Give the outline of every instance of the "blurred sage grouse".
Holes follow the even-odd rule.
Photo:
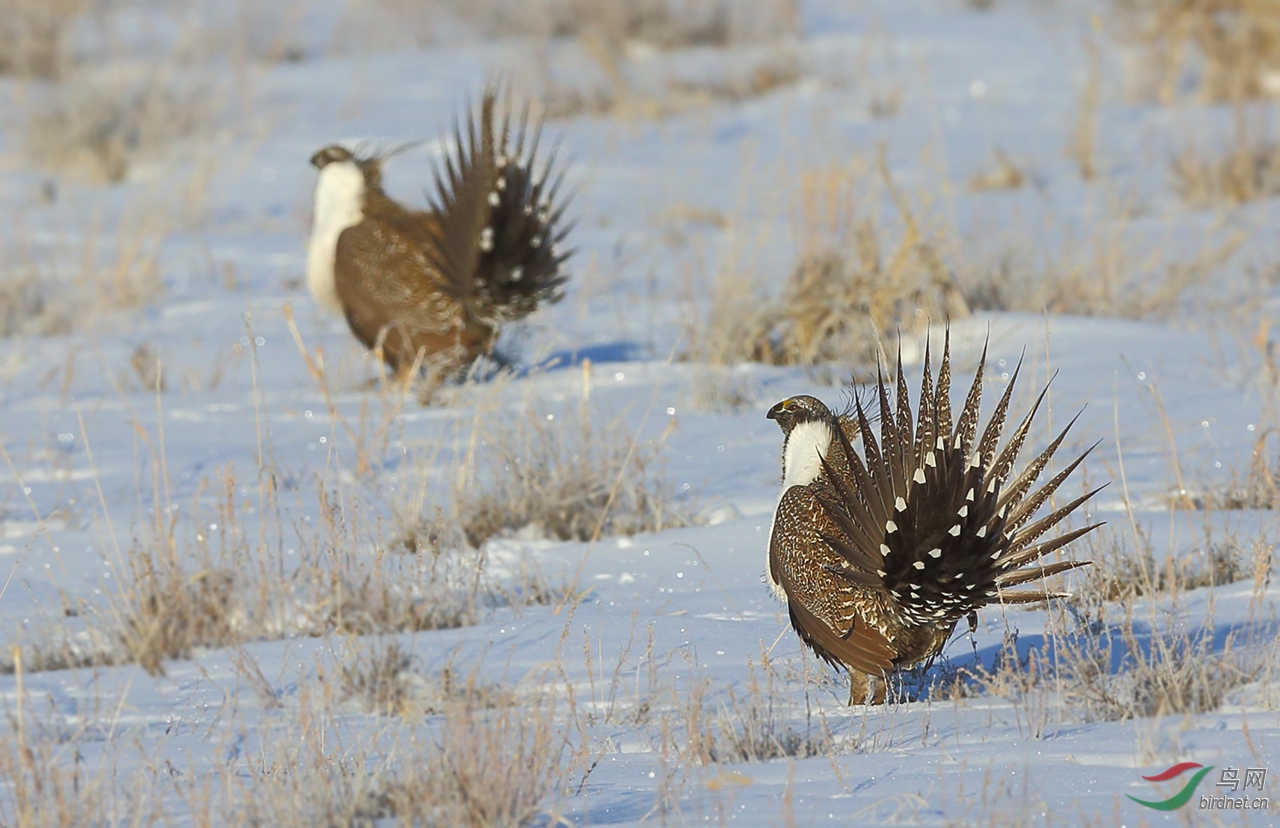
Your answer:
[[[491,88],[484,93],[478,115],[469,113],[464,129],[455,122],[453,147],[436,173],[430,209],[419,212],[390,199],[382,188],[382,163],[388,156],[361,156],[337,144],[318,151],[310,162],[319,169],[308,258],[307,285],[319,305],[344,315],[355,337],[382,357],[400,382],[408,382],[424,364],[438,377],[462,370],[482,354],[490,354],[501,324],[528,316],[542,303],[557,301],[565,277],[560,268],[569,255],[559,247],[568,228],[562,218],[566,199],[558,198],[564,172],[553,175],[553,159],[542,163],[538,157],[540,127],[529,128],[528,107],[513,127],[509,105],[500,120],[495,116],[497,93]]]
[[[957,423],[953,424],[950,397],[949,333],[934,387],[927,346],[918,409],[913,417],[899,354],[893,404],[882,372],[873,418],[855,396],[852,410],[838,417],[814,396],[796,396],[778,403],[767,413],[784,431],[782,494],[773,520],[765,574],[773,594],[787,603],[793,628],[821,659],[850,671],[850,702],[884,701],[884,678],[895,669],[908,667],[938,656],[961,617],[976,625],[976,611],[987,605],[1037,602],[1066,595],[1048,588],[1045,578],[1088,563],[1068,560],[1046,564],[1041,559],[1101,525],[1089,525],[1043,541],[1044,534],[1086,502],[1098,488],[1036,519],[1037,512],[1085,458],[1092,447],[1036,489],[1036,484],[1075,420],[1020,472],[1013,468],[1048,386],[1013,433],[999,445],[1018,369],[979,438],[978,423],[985,351]]]

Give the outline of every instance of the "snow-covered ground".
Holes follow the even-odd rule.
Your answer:
[[[339,319],[322,314],[302,287],[314,150],[338,140],[388,146],[442,133],[488,78],[532,71],[541,48],[553,72],[600,71],[574,42],[452,36],[418,49],[381,28],[382,40],[348,35],[363,4],[332,2],[279,13],[296,60],[190,68],[220,79],[216,122],[105,186],[31,166],[21,119],[52,85],[0,78],[0,97],[12,113],[0,135],[0,255],[75,263],[85,250],[115,262],[131,217],[150,210],[168,219],[157,266],[164,288],[132,309],[81,304],[69,332],[0,342],[0,628],[6,632],[0,823],[75,824],[88,820],[175,824],[342,822],[390,810],[339,799],[449,750],[450,714],[412,703],[393,716],[370,712],[342,675],[394,642],[413,658],[390,681],[436,683],[444,670],[512,693],[516,713],[473,712],[474,717],[548,720],[549,740],[498,731],[561,760],[534,819],[543,823],[928,824],[1273,824],[1280,820],[1280,670],[1272,548],[1280,534],[1273,511],[1171,509],[1180,485],[1197,497],[1248,477],[1258,439],[1280,424],[1267,327],[1278,311],[1267,274],[1276,266],[1273,202],[1194,211],[1172,192],[1167,159],[1190,141],[1212,147],[1232,118],[1223,107],[1135,103],[1118,80],[1122,62],[1104,42],[1096,179],[1085,182],[1067,153],[1089,80],[1089,14],[1072,4],[1002,1],[981,12],[958,0],[801,3],[801,37],[778,44],[639,51],[627,65],[637,87],[742,70],[772,48],[797,56],[798,77],[760,96],[689,104],[668,117],[584,115],[547,124],[572,164],[575,257],[565,299],[503,335],[517,375],[451,388],[427,408],[366,383],[377,371]],[[682,358],[717,273],[736,260],[779,288],[796,258],[796,205],[805,173],[874,157],[880,146],[897,185],[964,239],[945,258],[1003,237],[1105,266],[1077,250],[1109,232],[1112,211],[1140,252],[1119,266],[1162,279],[1146,257],[1186,263],[1232,238],[1231,252],[1169,312],[1141,319],[984,311],[952,324],[956,386],[965,388],[989,339],[988,402],[1025,352],[1020,407],[1057,371],[1037,445],[1082,408],[1064,452],[1102,441],[1071,486],[1109,482],[1088,515],[1109,525],[1076,552],[1108,565],[1148,544],[1155,558],[1202,559],[1215,544],[1262,551],[1264,569],[1235,582],[1075,609],[991,609],[947,647],[948,668],[993,669],[1013,634],[1021,657],[1037,649],[1055,663],[1087,611],[1095,641],[1111,641],[1097,682],[1047,675],[1024,685],[970,683],[960,698],[936,688],[881,707],[847,707],[844,679],[806,654],[762,582],[766,535],[777,495],[781,433],[763,414],[780,398],[806,392],[838,404],[843,371],[750,364],[715,369]],[[338,617],[295,572],[336,572],[333,589],[369,590],[353,607],[430,586],[422,556],[391,549],[413,518],[448,508],[458,467],[493,443],[491,431],[531,418],[571,424],[579,406],[659,454],[649,469],[693,526],[589,542],[547,540],[528,530],[488,541],[487,575],[508,590],[530,566],[554,589],[550,603],[479,606],[470,625],[412,633],[313,620]],[[174,564],[193,591],[211,567],[246,567],[231,591],[264,588],[249,642],[165,661],[160,676],[131,663],[33,671],[37,651],[113,652],[124,599],[146,555]],[[1122,653],[1209,631],[1205,653],[1249,668],[1208,712],[1107,716],[1080,695],[1090,687],[1124,688],[1135,667]],[[1154,784],[1141,780],[1183,760],[1216,766],[1198,793],[1221,795],[1220,768],[1266,768],[1267,811],[1148,810],[1126,798],[1165,799],[1189,777]],[[387,184],[396,197],[420,202],[437,142],[391,161]],[[977,192],[965,183],[991,168],[998,149],[1025,173],[1019,188]],[[174,19],[141,3],[114,24],[151,44]],[[745,762],[745,732],[779,756]],[[720,407],[706,404],[711,380],[736,392]],[[919,379],[919,333],[908,333],[909,372]],[[308,368],[300,344],[323,361],[323,381]],[[884,96],[898,101],[886,118],[873,115]],[[158,363],[165,390],[147,389]]]

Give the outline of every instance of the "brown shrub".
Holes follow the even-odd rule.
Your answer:
[[[1111,0],[1105,20],[1110,31],[1120,42],[1132,45],[1139,49],[1143,84],[1160,102],[1171,102],[1182,87],[1189,86],[1204,101],[1234,101],[1275,95],[1280,77],[1280,7],[1270,0]]]
[[[0,0],[0,75],[10,74],[30,78],[57,78],[68,69],[67,40],[73,27],[81,20],[93,0]]]
[[[898,331],[922,328],[928,321],[962,317],[969,313],[964,297],[938,252],[944,238],[927,224],[893,182],[882,152],[874,172],[864,169],[818,169],[804,175],[795,202],[795,234],[800,257],[776,293],[730,266],[720,270],[712,286],[708,312],[697,324],[688,324],[689,356],[716,364],[733,364],[744,361],[809,365],[840,361],[864,367],[874,365],[883,342],[894,342]],[[891,219],[880,216],[874,209],[877,197],[887,197],[895,208]]]
[[[691,520],[658,470],[658,458],[669,431],[656,439],[641,441],[618,419],[601,427],[593,423],[586,408],[574,412],[550,414],[532,409],[513,423],[491,422],[485,428],[482,448],[464,465],[455,490],[456,513],[469,545],[477,549],[495,535],[520,531],[540,537],[586,541],[605,535],[621,535],[656,531],[689,524]]]
[[[799,14],[794,0],[764,0],[747,4],[724,0],[480,0],[472,3],[461,0],[435,0],[421,3],[414,0],[378,0],[378,5],[414,32],[421,43],[433,38],[442,15],[451,15],[487,37],[533,36],[538,38],[565,37],[601,39],[620,51],[626,44],[639,43],[655,48],[672,49],[696,46],[724,46],[769,40],[799,32]]]

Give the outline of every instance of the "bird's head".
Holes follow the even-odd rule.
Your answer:
[[[814,481],[822,471],[823,458],[827,455],[833,441],[837,424],[831,411],[823,402],[812,396],[802,395],[786,399],[771,408],[766,416],[776,421],[784,432],[783,457],[783,491],[793,485],[806,485]]]
[[[375,154],[367,156],[358,155],[345,147],[336,144],[324,147],[311,156],[310,162],[313,166],[322,171],[331,164],[352,163],[359,169],[364,178],[366,187],[376,188],[381,186],[381,168],[383,158]]]
[[[833,418],[832,412],[821,400],[809,395],[798,395],[779,402],[768,411],[767,418],[776,421],[785,435],[789,436],[796,427],[808,422],[821,422],[829,425]]]
[[[318,169],[323,169],[330,164],[356,160],[354,154],[345,147],[338,145],[329,145],[319,150],[311,156],[310,163]]]

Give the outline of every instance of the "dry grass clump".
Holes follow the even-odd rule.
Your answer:
[[[1216,480],[1207,485],[1196,486],[1183,479],[1181,470],[1176,467],[1178,482],[1168,496],[1168,501],[1172,508],[1217,511],[1256,510],[1280,510],[1280,458],[1275,453],[1274,438],[1280,437],[1280,429],[1272,426],[1261,429],[1253,445],[1248,471],[1242,474],[1234,469],[1228,480]],[[1270,387],[1264,392],[1269,395],[1274,391],[1276,375],[1275,348],[1268,342],[1264,353],[1266,382]],[[1264,414],[1264,419],[1270,419],[1271,414]]]
[[[247,642],[299,636],[321,636],[336,632],[361,635],[457,628],[476,622],[482,610],[501,601],[498,593],[489,589],[479,558],[462,551],[439,555],[422,566],[399,559],[381,559],[373,564],[315,559],[293,574],[280,573],[242,546],[222,565],[218,555],[198,554],[192,563],[172,547],[160,551],[136,548],[129,557],[129,576],[120,594],[113,597],[109,621],[119,644],[107,654],[113,661],[137,663],[153,674],[163,674],[165,661],[188,658],[199,651]]]
[[[189,565],[176,556],[135,549],[131,554],[129,578],[121,594],[112,598],[111,624],[116,644],[99,658],[110,663],[135,662],[154,675],[163,674],[165,661],[190,658],[200,651],[249,642],[299,636],[321,636],[336,632],[358,635],[454,628],[474,623],[488,598],[476,576],[462,585],[452,578],[437,582],[416,579],[403,581],[387,567],[330,569],[320,564],[286,579],[262,570]]]
[[[82,19],[91,6],[92,0],[0,0],[0,75],[13,75],[26,78],[56,78],[65,72],[68,66],[67,41],[73,29]]]
[[[424,3],[413,0],[377,0],[378,5],[425,40],[433,36],[442,16],[450,16],[487,37],[531,36],[538,38],[566,37],[599,39],[614,49],[641,46],[665,50],[698,46],[725,46],[771,40],[799,32],[799,16],[795,0],[764,0],[747,4],[724,0],[482,0],[468,3],[461,0],[436,0]]]
[[[1270,0],[1110,0],[1106,21],[1112,34],[1124,43],[1138,47],[1144,84],[1158,100],[1168,103],[1183,89],[1191,89],[1204,101],[1232,101],[1273,96],[1280,90],[1280,6]]]
[[[691,383],[689,403],[695,410],[722,413],[736,411],[755,404],[760,396],[760,386],[748,375],[740,374],[732,369],[707,366],[701,366],[695,370]]]
[[[1202,150],[1193,145],[1186,146],[1172,158],[1170,166],[1175,191],[1192,206],[1203,208],[1238,205],[1280,195],[1280,146],[1271,136],[1271,130],[1264,124],[1259,124],[1240,106],[1236,106],[1232,139],[1225,148],[1211,152]]]
[[[1118,640],[1112,631],[1095,636],[1086,634],[1060,641],[1057,670],[1067,701],[1082,710],[1089,720],[1113,721],[1158,716],[1204,713],[1216,710],[1230,691],[1255,679],[1271,655],[1235,646],[1234,637],[1229,635],[1221,650],[1216,650],[1211,626],[1192,632],[1154,631],[1145,639],[1139,638],[1131,622],[1119,625]]]
[[[153,513],[163,516],[127,551],[122,565],[111,567],[118,590],[107,597],[106,606],[78,608],[85,627],[78,635],[64,625],[34,632],[26,646],[27,670],[135,663],[153,674],[163,674],[166,661],[193,657],[204,650],[258,641],[339,633],[364,635],[454,628],[475,623],[487,608],[545,602],[561,594],[526,565],[507,585],[487,574],[483,555],[460,546],[419,555],[380,555],[370,558],[351,553],[363,544],[359,528],[335,517],[325,522],[321,534],[296,556],[264,526],[255,544],[243,524],[233,470],[224,473],[214,519],[192,518],[191,538],[179,537],[176,513],[158,501]],[[14,664],[0,661],[0,670],[13,671]]]
[[[1222,154],[1206,155],[1188,147],[1171,160],[1175,191],[1191,205],[1202,208],[1223,205],[1237,205],[1280,195],[1280,147],[1273,143],[1252,146],[1234,146]]]
[[[665,69],[656,73],[654,63],[629,61],[622,51],[598,38],[584,41],[585,51],[600,71],[583,73],[578,63],[569,72],[558,71],[545,59],[538,62],[527,91],[529,96],[538,100],[545,115],[553,119],[601,116],[635,121],[665,119],[720,103],[733,104],[757,98],[798,82],[804,73],[800,56],[790,44],[783,43],[758,53],[754,52],[711,64],[699,63],[694,74],[683,74]]]
[[[447,667],[436,676],[425,676],[418,667],[414,655],[394,642],[368,650],[358,651],[340,665],[338,674],[342,698],[354,702],[367,712],[382,715],[410,718],[446,712],[451,705],[463,704],[470,709],[489,709],[516,703],[512,693],[508,688],[481,682],[475,674],[460,677],[452,667]]]
[[[158,159],[177,142],[208,132],[218,111],[220,94],[208,85],[190,81],[190,72],[180,78],[173,68],[148,64],[133,66],[117,64],[106,67],[85,67],[39,96],[30,96],[21,124],[26,154],[34,163],[52,170],[70,173],[95,182],[118,183],[137,165]]]
[[[282,828],[313,828],[317,825],[374,825],[393,820],[398,824],[445,825],[479,828],[528,825],[543,817],[549,800],[564,788],[571,764],[569,730],[556,722],[556,705],[546,699],[525,707],[507,705],[483,709],[461,702],[450,704],[437,733],[425,744],[415,739],[399,739],[394,746],[377,743],[343,747],[326,739],[324,730],[304,719],[303,732],[274,742],[278,747],[226,769],[222,784],[207,792],[198,779],[177,787],[191,807],[195,824],[273,825]]]
[[[751,271],[732,258],[718,269],[703,310],[695,307],[686,326],[689,358],[724,366],[746,361],[808,365],[841,362],[872,366],[882,343],[895,341],[899,331],[914,332],[932,320],[964,318],[974,311],[1008,311],[1136,318],[1166,318],[1182,312],[1187,292],[1204,285],[1229,262],[1246,239],[1242,233],[1221,233],[1192,256],[1174,261],[1134,225],[1134,211],[1128,203],[1110,199],[1078,229],[1040,234],[981,234],[960,242],[927,200],[911,199],[893,182],[882,153],[876,165],[806,173],[795,198],[797,262],[783,278]],[[974,183],[978,187],[1017,186],[1012,166],[996,179]]]
[[[1217,270],[1229,261],[1244,241],[1237,233],[1209,245],[1188,260],[1169,261],[1156,245],[1140,245],[1130,234],[1131,213],[1126,206],[1112,204],[1104,217],[1065,239],[1029,246],[1023,238],[994,255],[989,266],[967,265],[958,276],[964,296],[973,310],[1019,311],[1143,319],[1166,318],[1181,312],[1186,292],[1206,283]],[[986,256],[980,248],[970,252],[970,261],[979,262]]]
[[[1171,629],[1144,630],[1129,617],[1114,626],[1080,623],[1070,632],[1055,636],[1052,648],[1034,648],[1020,658],[1016,651],[1016,635],[1010,637],[990,668],[979,666],[971,672],[982,692],[1029,701],[1037,693],[1056,692],[1064,704],[1087,721],[1122,721],[1136,718],[1203,713],[1217,710],[1231,690],[1253,681],[1271,669],[1280,653],[1275,640],[1255,646],[1241,646],[1235,634],[1229,634],[1220,648],[1216,647],[1212,625],[1184,633]]]
[[[1145,542],[1137,552],[1120,543],[1113,533],[1091,543],[1090,557],[1095,564],[1086,571],[1083,591],[1099,600],[1128,602],[1135,598],[1178,594],[1190,590],[1239,582],[1254,578],[1260,559],[1269,569],[1270,561],[1270,545],[1261,539],[1250,548],[1244,548],[1233,538],[1219,540],[1207,539],[1205,546],[1194,553],[1179,556],[1167,555],[1162,562],[1157,562],[1151,546]]]
[[[835,751],[835,740],[824,722],[799,731],[792,723],[793,706],[770,693],[762,694],[754,688],[749,688],[747,697],[739,699],[731,690],[724,708],[715,724],[716,733],[709,740],[705,732],[700,743],[705,750],[707,764],[765,762],[782,758],[803,758],[832,755]]]
[[[23,335],[48,335],[68,332],[74,319],[60,306],[59,298],[42,277],[38,269],[30,266],[10,266],[0,272],[0,337]]]
[[[692,680],[686,688],[675,690],[676,698],[674,723],[664,716],[661,720],[663,752],[676,751],[685,761],[701,765],[760,762],[783,758],[803,758],[834,755],[839,747],[825,720],[809,721],[803,729],[796,729],[794,719],[802,712],[782,693],[786,683],[777,674],[764,654],[760,668],[748,661],[748,681],[742,696],[730,689],[724,698],[711,698],[706,680]]]
[[[673,489],[660,478],[658,459],[671,428],[655,439],[642,440],[619,419],[598,427],[585,406],[576,412],[548,413],[531,410],[513,423],[491,423],[484,428],[483,445],[463,463],[463,472],[455,488],[455,509],[468,544],[477,549],[493,536],[516,532],[536,537],[588,541],[604,535],[622,535],[657,531],[690,524],[691,520]]]
[[[223,569],[203,569],[191,574],[173,558],[160,558],[136,548],[128,557],[132,578],[120,600],[118,639],[124,647],[117,660],[136,662],[153,675],[163,674],[163,661],[189,658],[196,648],[215,648],[237,643],[249,620],[245,617],[247,608],[237,591],[243,587],[234,571]]]
[[[7,826],[65,828],[89,825],[146,825],[160,823],[161,797],[152,795],[150,781],[144,772],[138,772],[134,781],[122,777],[109,761],[91,764],[80,760],[70,767],[63,760],[67,746],[51,738],[37,738],[36,733],[24,733],[17,719],[24,715],[11,713],[8,730],[0,739],[0,783],[7,791],[0,799],[0,823]]]
[[[0,239],[0,337],[58,335],[96,330],[112,312],[137,308],[155,302],[165,291],[160,269],[160,252],[171,225],[162,213],[127,211],[115,225],[113,245],[101,244],[104,228],[96,216],[82,231],[82,239],[57,238],[52,244],[38,246],[19,237],[11,238],[7,247]]]
[[[543,813],[545,801],[566,785],[565,753],[571,750],[568,730],[556,724],[555,706],[547,700],[527,708],[503,705],[490,712],[478,711],[467,705],[458,705],[446,715],[439,748],[422,771],[410,772],[388,784],[382,802],[388,814],[432,824],[472,826],[516,826],[530,824]]]
[[[794,366],[847,361],[862,367],[873,366],[882,343],[941,319],[960,319],[973,311],[1022,311],[1145,319],[1179,314],[1187,291],[1202,285],[1234,256],[1244,238],[1240,233],[1223,234],[1187,260],[1170,260],[1158,245],[1134,231],[1132,209],[1110,200],[1099,217],[1073,233],[1051,232],[1043,242],[1025,233],[1011,242],[996,235],[995,248],[986,234],[960,245],[945,229],[929,202],[914,202],[894,183],[882,153],[873,169],[816,170],[803,177],[795,201],[797,262],[782,279],[752,272],[731,257],[717,272],[702,311],[697,302],[686,323],[687,357],[721,366],[750,361]],[[1011,171],[1006,170],[997,186],[1016,186]],[[893,207],[890,215],[877,210],[885,203]],[[954,256],[961,263],[952,268],[945,256]],[[979,186],[996,187],[995,179]]]
[[[991,167],[974,173],[968,181],[968,190],[976,192],[1019,189],[1027,183],[1027,177],[1022,168],[1013,162],[1003,149],[997,148],[993,152],[993,163]]]
[[[796,235],[799,260],[773,295],[732,267],[723,268],[715,278],[706,317],[687,326],[691,356],[717,365],[747,361],[809,365],[835,362],[874,365],[882,342],[894,341],[898,331],[917,329],[931,320],[966,317],[969,306],[938,252],[944,241],[939,232],[931,230],[893,182],[882,153],[876,171],[854,169],[818,170],[804,175],[796,202]],[[894,216],[882,217],[871,208],[882,195],[894,205]]]

